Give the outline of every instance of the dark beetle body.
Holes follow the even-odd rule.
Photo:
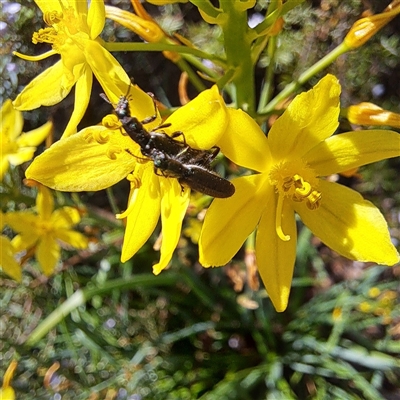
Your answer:
[[[208,195],[219,198],[226,198],[231,196],[235,193],[235,188],[233,184],[212,171],[208,170],[203,165],[182,163],[179,158],[176,159],[162,152],[154,154],[153,161],[156,168],[165,176],[177,178],[180,183],[188,186],[195,190]]]
[[[164,132],[156,130],[169,126],[164,124],[159,126],[153,131],[147,131],[143,126],[153,121],[157,118],[157,113],[141,121],[130,115],[128,98],[121,96],[119,102],[115,108],[115,112],[127,134],[139,145],[143,156],[147,157],[153,161],[156,172],[160,171],[162,176],[177,178],[180,183],[188,186],[195,190],[214,197],[223,198],[229,197],[233,195],[235,191],[234,185],[230,182],[211,171],[211,163],[215,158],[219,152],[219,147],[214,147],[211,152],[203,150],[194,149],[187,144],[183,133],[179,131],[175,132],[170,136]],[[183,137],[182,141],[176,140],[177,137]]]

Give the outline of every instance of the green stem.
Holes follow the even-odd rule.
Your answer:
[[[202,51],[198,49],[186,46],[164,43],[138,43],[134,42],[126,43],[121,43],[105,42],[104,46],[108,51],[112,52],[141,51],[168,51],[175,52],[181,54],[190,54],[200,58],[209,59],[213,61],[217,64],[222,66],[226,65],[225,61],[221,58],[211,54]]]
[[[265,77],[265,81],[263,85],[260,97],[258,108],[259,110],[264,108],[265,106],[270,100],[272,94],[275,65],[275,54],[276,50],[277,40],[276,36],[269,37],[268,48],[269,64],[266,70]]]
[[[274,110],[277,105],[297,90],[306,82],[311,78],[318,73],[323,70],[331,64],[341,55],[351,50],[345,43],[342,43],[311,67],[300,75],[298,79],[292,82],[288,85],[273,99],[259,112],[263,114],[270,112]]]
[[[181,58],[175,62],[175,64],[182,70],[180,71],[185,71],[188,75],[190,81],[196,89],[200,92],[204,91],[206,88],[205,86],[199,77],[193,70],[185,59]]]
[[[47,317],[29,336],[29,337],[25,343],[26,346],[31,347],[37,343],[42,338],[62,320],[73,311],[87,302],[94,296],[110,292],[114,290],[120,290],[131,289],[137,287],[173,285],[178,281],[178,275],[171,273],[166,273],[159,276],[155,276],[151,274],[147,274],[137,275],[131,278],[121,278],[106,282],[100,287],[91,287],[83,289],[79,289]]]
[[[120,211],[115,200],[115,196],[114,195],[111,187],[108,187],[106,190],[107,196],[112,210],[114,214],[118,214]]]
[[[236,92],[234,99],[238,108],[241,108],[251,115],[255,115],[255,98],[254,75],[254,70],[252,61],[251,48],[247,20],[247,12],[235,8],[235,2],[231,1],[221,1],[220,5],[226,15],[226,17],[221,25],[224,36],[224,42],[228,66],[228,70],[236,71],[233,77],[233,81]]]
[[[181,56],[200,71],[203,72],[210,77],[216,80],[218,80],[221,76],[219,73],[214,70],[209,68],[205,65],[202,62],[202,61],[192,55],[188,54],[182,54]],[[226,68],[226,63],[224,63],[224,68]],[[206,58],[211,60],[210,56]]]

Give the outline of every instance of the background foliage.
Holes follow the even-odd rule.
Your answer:
[[[303,227],[300,234],[293,290],[288,310],[281,314],[275,312],[263,289],[253,290],[248,285],[242,254],[225,267],[206,271],[197,263],[197,249],[191,240],[196,234],[196,204],[194,199],[186,224],[186,233],[174,257],[171,269],[156,277],[149,273],[158,253],[152,248],[156,236],[129,262],[122,264],[118,261],[124,227],[116,219],[105,191],[71,195],[57,194],[58,205],[78,204],[85,213],[82,225],[92,241],[89,249],[78,253],[65,251],[62,269],[48,280],[32,262],[25,264],[23,284],[19,285],[5,276],[0,277],[1,306],[0,325],[1,377],[13,356],[18,355],[19,363],[13,383],[19,399],[245,399],[331,399],[394,399],[400,397],[400,350],[399,267],[391,269],[345,260],[321,244]],[[350,0],[307,1],[287,15],[284,33],[279,38],[275,90],[279,90],[339,43],[352,24],[366,7],[380,12],[387,2]],[[399,113],[400,95],[400,22],[398,17],[371,40],[368,45],[340,58],[328,71],[338,76],[343,87],[342,102],[345,106],[362,101],[370,101]],[[27,54],[39,54],[46,49],[31,44],[31,34],[43,25],[34,1],[2,2],[1,102],[16,95],[28,82],[55,60],[30,63],[9,55],[14,49]],[[395,159],[364,167],[359,177],[341,178],[348,186],[355,187],[383,211],[395,240],[400,241],[399,215],[400,203],[400,161]],[[151,91],[164,103],[178,106],[177,87],[180,71],[159,53],[127,53],[116,55],[126,70],[145,91]],[[219,29],[205,24],[190,4],[147,8],[167,31],[179,29],[199,47],[218,46]],[[25,343],[33,329],[79,288],[85,292],[86,303],[76,308],[32,348]],[[23,171],[16,169],[0,189],[2,209],[34,206],[34,192],[21,186]],[[56,140],[67,123],[73,100],[72,92],[61,104],[25,114],[25,132],[41,124],[51,117],[56,125]],[[111,109],[95,92],[82,125],[97,124]],[[106,40],[131,41],[140,39],[109,21],[103,36]],[[116,207],[123,210],[128,187],[124,181],[112,189]],[[266,53],[260,58],[258,78],[269,61]],[[127,282],[125,289],[115,289],[112,283],[121,278]],[[266,7],[268,1],[260,1],[253,14]],[[125,8],[125,3],[114,0],[108,3]]]

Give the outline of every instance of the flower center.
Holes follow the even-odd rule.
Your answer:
[[[306,206],[311,210],[315,210],[319,207],[322,196],[316,189],[318,185],[318,179],[312,169],[300,159],[295,160],[279,162],[273,167],[269,175],[270,182],[275,188],[278,194],[278,200],[276,218],[276,230],[278,235],[282,240],[286,241],[290,240],[290,236],[284,234],[282,228],[282,214],[284,201],[289,200],[297,202],[305,202]]]
[[[75,10],[71,7],[65,7],[62,2],[59,0],[62,10],[61,12],[56,10],[45,12],[43,17],[44,21],[49,27],[41,29],[33,34],[32,42],[35,44],[42,42],[52,44],[55,51],[60,53],[60,47],[65,44],[68,38],[82,30],[82,24],[75,14]]]
[[[38,220],[36,228],[39,235],[40,236],[45,236],[53,231],[53,227],[51,222],[43,219],[40,219]]]

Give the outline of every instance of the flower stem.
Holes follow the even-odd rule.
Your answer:
[[[211,60],[217,64],[222,66],[227,65],[223,59],[212,54],[206,53],[198,49],[191,47],[181,45],[177,45],[165,43],[138,43],[134,42],[128,43],[120,43],[104,42],[104,46],[109,52],[122,51],[168,51],[175,52],[181,54],[190,54],[197,57]]]
[[[180,59],[176,61],[176,65],[183,71],[187,73],[190,81],[196,89],[200,92],[204,91],[206,88],[205,86],[199,77],[193,70],[185,59],[181,58]]]
[[[318,73],[323,70],[331,64],[341,55],[345,53],[351,49],[343,42],[328,54],[307,70],[300,75],[298,79],[294,81],[289,84],[259,112],[265,114],[269,113],[274,110],[277,105],[284,100],[302,86],[306,82],[311,78]]]
[[[120,212],[120,210],[118,208],[113,191],[111,187],[108,187],[106,190],[107,196],[112,210],[114,214],[119,214]]]
[[[275,54],[276,50],[277,40],[276,36],[269,37],[268,48],[269,64],[266,70],[265,77],[265,81],[263,85],[260,97],[258,108],[261,109],[269,102],[272,94],[275,65]]]
[[[226,15],[224,22],[220,24],[224,34],[224,41],[228,70],[234,70],[233,82],[236,90],[234,99],[238,108],[241,108],[251,115],[255,115],[255,99],[254,76],[254,71],[251,52],[251,43],[248,32],[247,13],[235,7],[235,2],[227,1],[221,1],[220,6]]]

